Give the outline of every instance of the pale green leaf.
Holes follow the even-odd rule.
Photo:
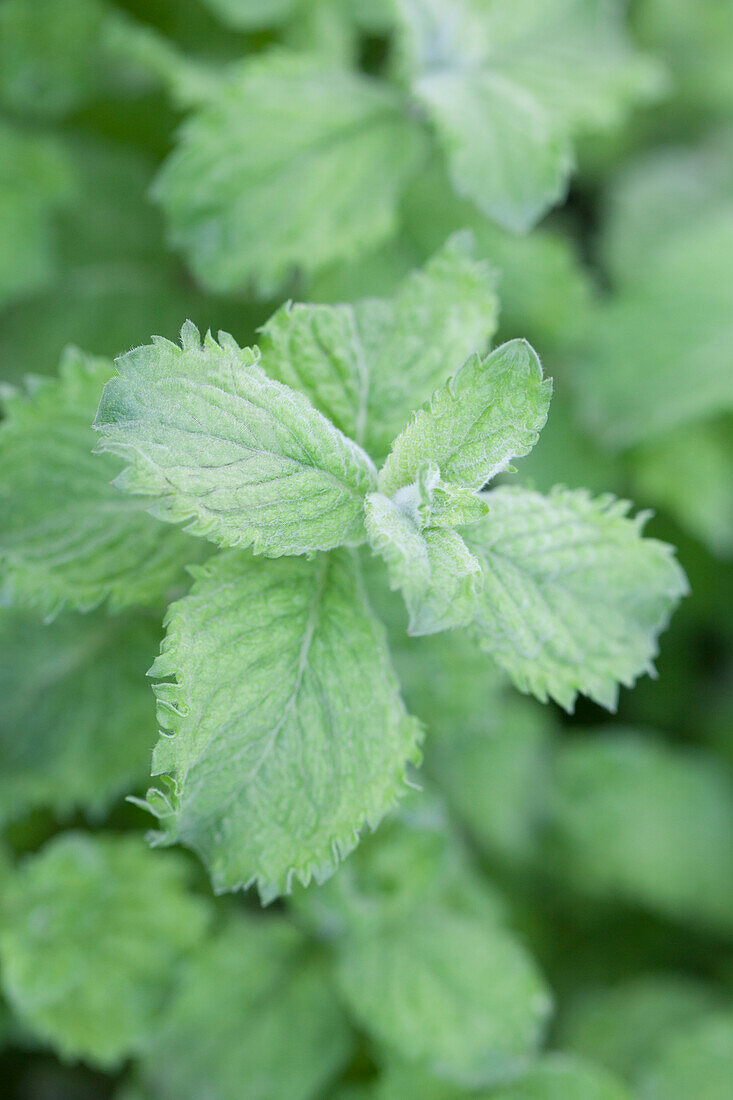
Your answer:
[[[419,410],[397,438],[379,476],[380,491],[391,496],[417,479],[421,466],[435,462],[444,481],[478,490],[509,465],[512,459],[526,455],[534,445],[547,418],[551,393],[551,382],[543,379],[541,366],[535,351],[523,340],[514,340],[501,346],[484,358],[475,355]]]
[[[397,6],[403,30],[404,65],[411,77],[413,93],[429,113],[446,154],[455,189],[506,228],[525,232],[563,195],[572,166],[571,136],[617,124],[634,101],[657,93],[660,84],[657,67],[638,56],[627,41],[620,19],[619,2],[589,3],[585,0],[525,0],[520,9],[509,0],[481,3],[476,0],[399,0]]]
[[[265,900],[289,891],[293,881],[324,880],[356,843],[363,825],[375,825],[404,789],[405,764],[418,758],[416,723],[406,715],[391,668],[383,630],[366,603],[353,557],[343,551],[309,561],[301,558],[257,561],[238,551],[220,555],[200,571],[190,596],[172,606],[168,618],[168,633],[153,674],[175,680],[157,685],[160,723],[166,731],[154,754],[154,771],[171,773],[176,783],[169,799],[151,792],[148,799],[161,820],[166,842],[179,841],[194,849],[207,864],[217,890],[257,884]]]
[[[728,1100],[733,1079],[733,1014],[721,1012],[701,1019],[682,1028],[665,1043],[654,1063],[637,1079],[635,1095],[641,1100],[688,1100],[691,1096],[698,1100]]]
[[[652,673],[658,634],[664,629],[677,602],[687,592],[687,582],[668,545],[652,539],[643,539],[641,531],[645,516],[628,519],[629,503],[606,496],[594,499],[584,490],[554,489],[548,497],[527,489],[501,487],[488,494],[490,516],[463,532],[468,546],[482,564],[483,580],[474,628],[481,644],[510,675],[519,689],[546,701],[550,696],[570,711],[579,691],[612,710],[616,705],[619,683],[629,687],[644,672]]]
[[[422,908],[409,919],[382,924],[374,922],[343,945],[338,972],[342,991],[355,1018],[385,1050],[457,1083],[470,1086],[492,1083],[525,1067],[539,1046],[551,1007],[551,1001],[536,965],[511,933],[476,916],[433,905]]]
[[[491,1093],[492,1100],[632,1100],[632,1094],[622,1082],[614,1078],[604,1069],[575,1056],[554,1052],[540,1058],[528,1072],[517,1080]]]
[[[155,193],[167,213],[173,243],[185,252],[198,278],[214,290],[231,290],[253,281],[262,293],[271,292],[297,269],[308,273],[338,259],[349,258],[389,237],[396,230],[396,207],[402,187],[419,166],[425,141],[420,127],[405,112],[399,95],[388,87],[360,74],[329,68],[321,57],[276,52],[241,63],[222,83],[220,91],[185,123],[178,146],[158,177]]]
[[[496,329],[498,308],[493,273],[487,264],[473,260],[471,238],[457,234],[423,268],[406,277],[390,300],[370,299],[351,305],[285,305],[263,328],[262,365],[269,375],[301,391],[346,434],[363,444],[375,458],[381,457],[412,411],[422,403],[471,352],[483,350]]]
[[[96,439],[91,425],[104,383],[114,371],[110,360],[89,357],[72,348],[63,355],[57,380],[29,378],[26,393],[11,391],[6,403],[6,418],[0,428],[0,560],[3,569],[2,594],[5,601],[30,605],[52,615],[65,604],[86,611],[107,599],[113,608],[140,603],[162,603],[170,587],[185,578],[184,566],[202,556],[196,541],[157,522],[145,512],[150,501],[126,496],[111,484],[121,465],[111,454],[96,458],[92,452]]]
[[[285,20],[302,0],[204,0],[205,4],[228,25],[238,30],[248,30],[274,26]]]
[[[548,849],[556,870],[584,893],[630,902],[666,915],[730,933],[733,927],[733,786],[714,758],[699,750],[673,749],[647,735],[624,729],[566,744],[556,755],[547,826]]]
[[[48,807],[60,816],[81,808],[97,816],[114,800],[138,786],[147,776],[156,731],[155,715],[145,674],[159,643],[160,632],[154,619],[143,618],[64,615],[49,626],[23,615],[7,611],[0,615],[0,697],[4,701],[0,721],[0,823],[39,807]]]
[[[200,941],[209,917],[208,904],[185,891],[187,868],[180,856],[150,852],[139,837],[67,833],[52,840],[39,854],[27,858],[4,890],[0,928],[0,957],[4,992],[21,1020],[65,1059],[82,1059],[102,1068],[113,1069],[131,1054],[142,1049],[174,984],[180,959]]]
[[[241,915],[234,917],[187,963],[176,993],[150,1041],[138,1072],[156,1100],[199,1100],[206,1095],[221,1100],[242,1100],[243,1093],[252,1100],[309,1100],[320,1095],[350,1054],[351,1036],[322,955],[280,918],[252,918]]]
[[[391,588],[402,590],[409,616],[409,634],[426,634],[471,624],[477,611],[477,592],[481,578],[480,565],[456,531],[449,528],[432,528],[421,531],[413,517],[384,495],[378,493],[368,496],[365,507],[366,528],[370,546],[387,564]]]
[[[260,368],[256,350],[239,348],[231,337],[221,333],[218,344],[209,333],[202,343],[197,329],[188,321],[181,331],[181,347],[161,338],[118,359],[119,376],[106,385],[94,425],[102,434],[100,449],[122,456],[129,464],[117,482],[131,493],[155,498],[154,514],[170,523],[187,522],[186,530],[225,546],[250,546],[268,556],[303,553],[363,542],[362,500],[374,486],[376,473],[369,457],[316,410],[303,395],[267,377]]]

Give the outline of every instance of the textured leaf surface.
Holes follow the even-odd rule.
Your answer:
[[[387,564],[391,588],[402,590],[409,614],[409,633],[417,635],[468,625],[472,622],[477,610],[477,593],[481,579],[480,565],[456,531],[449,528],[420,529],[411,516],[382,494],[371,494],[366,501],[366,525],[370,546]]]
[[[556,869],[586,893],[625,900],[670,916],[729,933],[733,927],[733,790],[729,776],[704,751],[676,750],[635,731],[620,730],[565,745],[556,757],[548,824],[548,841]]]
[[[471,239],[458,234],[419,271],[413,272],[398,287],[392,300],[370,299],[351,305],[286,305],[265,325],[262,364],[269,375],[301,391],[346,434],[363,444],[375,458],[380,458],[410,415],[452,371],[458,369],[471,352],[483,350],[496,329],[498,308],[494,275],[487,264],[473,260]]]
[[[494,656],[522,691],[531,692],[545,702],[549,696],[570,710],[579,691],[612,710],[616,705],[619,683],[629,686],[644,672],[652,672],[658,636],[688,585],[667,544],[640,537],[644,516],[628,519],[628,503],[606,496],[594,500],[583,490],[556,489],[547,497],[532,491],[504,486],[488,494],[490,516],[465,531],[466,543],[482,564],[483,581],[474,628],[483,648]]]
[[[375,926],[352,939],[343,950],[339,975],[342,990],[356,1019],[389,1052],[462,1084],[490,1083],[523,1067],[540,1041],[552,1003],[532,960],[509,932],[478,917],[437,907],[422,909],[413,920]]]
[[[350,1053],[351,1035],[322,956],[280,918],[256,919],[235,917],[186,964],[178,989],[147,1049],[141,1068],[141,1077],[157,1100],[198,1100],[205,1095],[221,1100],[241,1100],[244,1081],[248,1098],[306,1100],[319,1095]]]
[[[398,7],[405,35],[403,47],[415,97],[427,108],[445,150],[455,189],[506,228],[525,232],[563,195],[572,165],[570,138],[578,132],[606,127],[618,122],[633,101],[651,94],[658,88],[658,70],[633,52],[621,28],[619,3],[569,0],[549,4],[544,0],[524,2],[520,11],[508,0],[484,4],[473,0],[400,0]]]
[[[81,1058],[99,1067],[114,1068],[130,1054],[141,1049],[174,982],[179,961],[201,938],[208,920],[207,904],[185,892],[186,865],[178,856],[150,852],[139,837],[91,836],[71,833],[55,838],[37,855],[30,857],[8,884],[3,900],[0,946],[4,991],[21,1020],[65,1058]]]
[[[376,474],[368,456],[327,421],[302,395],[265,376],[252,349],[241,349],[223,333],[218,344],[209,334],[202,343],[195,327],[188,322],[181,331],[182,347],[157,337],[152,344],[132,351],[118,361],[119,377],[107,383],[94,425],[102,434],[100,448],[116,453],[130,463],[117,482],[133,493],[157,497],[155,515],[169,522],[187,522],[187,530],[225,546],[252,546],[256,552],[274,556],[303,553],[363,541],[362,498],[374,485]]]
[[[733,135],[728,131],[694,150],[676,150],[649,155],[624,173],[612,186],[603,245],[616,290],[591,317],[586,348],[574,368],[581,412],[590,430],[605,442],[620,449],[659,436],[681,425],[733,409],[733,176],[730,169]]]
[[[0,723],[0,821],[7,821],[38,807],[47,807],[62,815],[81,807],[93,814],[101,813],[113,799],[128,792],[146,779],[155,736],[155,713],[144,675],[159,644],[160,630],[153,618],[62,616],[52,625],[44,625],[26,615],[7,611],[0,615],[0,697],[3,701]]]
[[[154,755],[155,771],[173,773],[176,786],[170,811],[153,795],[168,841],[180,841],[196,850],[209,867],[216,889],[232,889],[256,882],[264,899],[289,891],[292,880],[324,879],[356,844],[361,826],[375,825],[401,792],[406,761],[417,759],[417,727],[403,709],[381,626],[365,602],[353,559],[346,551],[315,558],[258,562],[241,553],[222,554],[200,572],[190,596],[171,607],[166,640],[153,672],[177,681],[158,685],[161,724],[174,735],[162,737]]]
[[[551,381],[542,379],[542,369],[536,353],[524,340],[513,340],[484,357],[472,356],[451,379],[433,395],[429,403],[417,411],[408,425],[396,439],[379,477],[380,490],[389,496],[416,480],[421,467],[430,462],[437,464],[444,481],[477,490],[508,466],[512,459],[526,455],[534,445],[547,418],[551,393]]]
[[[29,379],[26,393],[11,393],[6,404],[7,417],[0,428],[0,559],[3,569],[2,591],[5,600],[30,605],[52,615],[65,604],[85,611],[108,599],[113,608],[139,603],[162,603],[170,587],[185,578],[184,567],[202,556],[196,541],[159,523],[146,513],[149,501],[127,497],[111,484],[121,465],[112,455],[94,456],[92,450],[96,441],[91,422],[104,384],[114,370],[110,360],[88,357],[74,349],[68,349],[62,358],[57,381]]]
[[[309,273],[332,261],[350,257],[388,237],[396,228],[396,207],[402,187],[419,166],[425,140],[419,126],[408,117],[396,92],[366,77],[325,66],[323,58],[273,53],[244,63],[222,82],[221,91],[185,124],[177,147],[157,180],[156,193],[167,214],[173,243],[184,250],[197,276],[212,289],[229,290],[253,281],[264,294],[272,291],[297,268]]]

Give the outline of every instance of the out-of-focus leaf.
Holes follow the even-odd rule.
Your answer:
[[[175,982],[180,959],[200,941],[209,918],[208,904],[185,891],[187,868],[180,856],[151,852],[140,837],[70,833],[55,838],[38,854],[27,859],[6,886],[0,919],[0,957],[3,987],[14,1010],[25,1023],[64,1058],[81,1058],[96,1066],[114,1070],[127,1056],[143,1047]]]
[[[81,808],[96,816],[114,799],[134,789],[147,777],[156,731],[154,709],[145,675],[158,647],[160,633],[154,618],[61,616],[53,625],[44,625],[25,615],[5,611],[0,617],[0,696],[3,702],[0,724],[0,821],[4,822],[37,807],[49,807],[59,816]]]
[[[554,869],[583,893],[642,906],[674,918],[730,934],[733,929],[733,784],[714,758],[701,750],[670,748],[648,736],[625,729],[571,741],[556,751],[547,822],[547,847]]]
[[[687,1100],[690,1096],[698,1100],[728,1100],[733,1079],[733,1015],[720,1013],[691,1022],[669,1037],[658,1052],[656,1058],[637,1078],[635,1095],[641,1100]]]
[[[206,1095],[221,1100],[242,1100],[242,1095],[260,1100],[310,1100],[320,1095],[350,1055],[351,1033],[332,984],[325,957],[280,918],[258,919],[240,915],[231,918],[218,933],[187,962],[172,1001],[151,1036],[138,1072],[155,1100],[199,1100]]]

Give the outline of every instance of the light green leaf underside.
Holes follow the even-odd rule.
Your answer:
[[[91,423],[104,384],[114,370],[110,360],[88,357],[75,349],[67,349],[61,361],[58,380],[29,379],[26,393],[12,392],[6,402],[7,417],[0,428],[0,562],[3,570],[2,593],[5,602],[29,605],[51,615],[64,605],[87,611],[107,599],[114,610],[127,605],[162,603],[170,587],[185,577],[184,566],[203,557],[195,541],[157,522],[145,512],[150,501],[128,498],[111,483],[120,470],[120,462],[111,455],[95,456],[92,452],[96,439]]]
[[[564,0],[550,5],[543,0],[526,1],[519,10],[508,0],[484,4],[469,0],[400,0],[398,7],[404,34],[404,63],[412,75],[413,92],[429,112],[446,155],[455,189],[506,228],[525,232],[563,195],[572,166],[570,136],[617,124],[634,101],[657,93],[660,84],[657,68],[634,53],[622,29],[620,3],[589,3],[584,0]]]
[[[187,867],[179,856],[151,852],[139,837],[69,833],[55,838],[38,854],[26,859],[4,892],[0,952],[4,990],[18,1017],[64,1059],[80,1058],[103,1069],[116,1069],[124,1058],[142,1049],[172,988],[181,957],[201,940],[209,915],[207,904],[187,893],[185,887]]]
[[[654,1063],[637,1079],[635,1095],[641,1100],[685,1100],[692,1095],[697,1100],[727,1100],[733,1075],[733,1012],[721,1012],[703,1017],[672,1035],[660,1050]]]
[[[176,781],[170,807],[152,792],[148,798],[161,816],[164,840],[192,846],[206,863],[218,890],[257,884],[264,900],[289,891],[293,880],[325,879],[357,842],[359,830],[366,824],[374,826],[403,790],[405,763],[418,759],[418,727],[403,711],[382,628],[365,602],[353,557],[342,551],[312,560],[254,561],[244,553],[223,553],[202,569],[190,595],[170,608],[167,637],[152,672],[176,680],[157,685],[160,724],[173,735],[162,736],[154,755],[154,771],[171,773]]]
[[[508,672],[520,690],[532,693],[545,702],[549,696],[570,710],[579,691],[612,710],[616,705],[619,683],[629,686],[644,672],[652,672],[658,636],[688,584],[668,545],[640,537],[644,516],[628,519],[629,503],[608,496],[592,499],[585,491],[557,488],[548,496],[517,488],[502,487],[488,494],[490,516],[463,532],[469,548],[481,562],[484,576],[474,628],[482,646]]]
[[[380,491],[390,496],[417,479],[421,467],[430,462],[436,463],[445,481],[477,490],[508,466],[512,459],[526,455],[534,445],[547,418],[551,393],[551,381],[542,379],[542,369],[536,353],[524,340],[512,340],[484,357],[473,355],[450,380],[432,396],[430,402],[416,412],[411,421],[398,436],[379,476]]]
[[[419,529],[414,520],[392,501],[382,494],[372,494],[367,499],[365,507],[366,527],[370,546],[387,564],[391,589],[402,590],[409,616],[409,633],[414,635],[431,633],[470,624],[477,611],[477,593],[481,578],[480,566],[457,532],[449,528]]]
[[[97,816],[114,800],[146,779],[156,731],[154,709],[144,676],[159,643],[160,631],[153,619],[125,617],[106,618],[65,615],[49,626],[21,613],[5,612],[0,615],[0,697],[3,701],[0,723],[0,823],[39,807],[47,807],[61,816],[79,808]]]
[[[582,416],[596,436],[618,449],[656,438],[684,424],[733,410],[733,197],[733,133],[726,132],[696,148],[649,155],[622,175],[611,189],[609,214],[602,243],[614,280],[615,292],[592,315],[586,347],[574,368]]]
[[[100,449],[118,454],[129,463],[117,483],[132,493],[157,498],[154,510],[159,519],[187,523],[186,530],[225,546],[252,546],[255,552],[273,556],[304,553],[363,541],[362,499],[374,486],[376,474],[370,458],[319,413],[302,394],[268,378],[259,367],[255,350],[239,348],[230,336],[221,333],[218,344],[209,333],[202,343],[196,328],[187,321],[181,332],[182,347],[160,338],[118,359],[119,376],[106,385],[94,426],[102,433]]]
[[[252,281],[263,294],[273,292],[296,268],[309,273],[330,262],[351,257],[388,237],[396,227],[396,208],[401,190],[423,158],[425,138],[418,124],[409,118],[396,91],[359,74],[326,67],[322,57],[275,52],[242,63],[223,81],[219,92],[183,126],[178,146],[158,177],[155,193],[167,214],[172,242],[184,250],[197,276],[211,289],[227,291]]]
[[[247,1095],[306,1100],[320,1094],[350,1054],[351,1035],[323,959],[311,946],[280,918],[257,919],[241,915],[233,918],[187,964],[175,995],[152,1037],[140,1067],[140,1076],[157,1100],[196,1100],[209,1095],[219,1100],[242,1100],[244,1081]]]
[[[489,1084],[522,1068],[533,1055],[541,1039],[552,1003],[533,961],[509,932],[477,916],[433,906],[422,908],[408,919],[366,929],[343,946],[338,973],[341,987],[354,1018],[390,1053],[438,1074],[463,1085]]]
[[[471,239],[458,234],[419,271],[413,272],[401,283],[392,299],[367,299],[351,305],[285,305],[263,328],[262,365],[269,375],[301,391],[344,432],[364,445],[375,458],[381,457],[408,417],[471,352],[483,350],[496,330],[498,311],[494,274],[486,263],[473,260]]]
[[[704,928],[716,928],[729,935],[733,929],[733,789],[729,777],[702,751],[672,749],[644,734],[629,730],[614,730],[601,737],[569,743],[556,755],[548,824],[553,865],[582,892],[596,896],[622,899],[678,920],[688,920]]]
[[[53,222],[53,214],[70,199],[72,191],[71,167],[61,147],[51,140],[17,130],[1,122],[0,127],[0,238],[3,244],[0,260],[0,305],[45,286],[54,275],[58,261]]]

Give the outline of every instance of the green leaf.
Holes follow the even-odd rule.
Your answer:
[[[501,487],[488,494],[490,516],[464,532],[468,546],[482,564],[483,580],[474,628],[481,644],[509,674],[518,688],[546,701],[549,696],[571,711],[579,691],[611,710],[616,706],[619,683],[629,686],[644,672],[653,673],[652,661],[657,652],[657,638],[681,596],[687,593],[687,581],[666,543],[640,537],[645,514],[630,520],[627,515],[630,505],[609,495],[593,499],[583,490],[554,489],[549,496],[518,488]]]
[[[161,818],[165,842],[179,841],[194,849],[209,867],[216,890],[234,889],[256,883],[264,900],[289,892],[293,881],[324,880],[356,844],[363,824],[375,826],[403,789],[405,763],[418,760],[418,730],[401,703],[382,628],[365,601],[355,563],[346,551],[307,560],[253,561],[247,554],[221,554],[199,572],[190,596],[173,605],[168,615],[168,634],[152,673],[176,680],[157,685],[160,723],[166,731],[154,754],[154,771],[172,773],[176,784],[169,798],[151,791],[148,801]]]
[[[525,1067],[540,1042],[552,1003],[535,965],[511,933],[479,917],[432,905],[422,908],[408,919],[382,924],[373,922],[342,947],[338,974],[342,991],[354,1017],[386,1051],[466,1087],[492,1083]]]
[[[168,217],[173,244],[184,250],[197,277],[208,287],[226,292],[253,281],[261,293],[270,293],[297,269],[308,273],[338,259],[349,258],[389,237],[396,230],[396,207],[402,187],[418,167],[425,147],[422,129],[408,116],[398,93],[368,77],[326,66],[323,57],[274,52],[242,63],[222,81],[220,92],[185,123],[179,144],[158,177],[155,192]]]
[[[364,539],[362,500],[374,486],[376,474],[371,460],[357,445],[343,435],[300,394],[266,377],[258,364],[257,351],[239,348],[230,336],[220,333],[218,344],[209,333],[202,344],[197,328],[187,321],[181,332],[181,347],[161,338],[118,359],[119,376],[106,385],[94,425],[102,434],[100,450],[116,453],[130,463],[116,483],[133,493],[156,498],[154,514],[170,523],[187,522],[186,530],[225,546],[252,546],[255,552],[274,557],[361,543]]]
[[[3,570],[2,593],[4,601],[29,605],[53,616],[64,605],[87,611],[107,599],[113,609],[133,604],[156,604],[162,602],[171,586],[184,578],[184,566],[203,556],[195,541],[156,522],[145,511],[151,501],[128,498],[111,484],[121,465],[111,454],[98,458],[92,454],[95,438],[91,424],[103,385],[114,369],[107,359],[88,357],[76,349],[65,350],[56,380],[28,378],[26,393],[10,392],[6,404],[6,418],[0,429],[0,560]]]
[[[733,174],[730,169],[733,135],[727,131],[695,149],[654,152],[629,168],[612,184],[602,244],[614,282],[614,291],[591,316],[586,343],[573,371],[581,415],[590,431],[609,446],[621,449],[665,435],[679,426],[733,410],[733,373],[730,349],[733,341]]]
[[[733,1014],[721,1012],[701,1019],[682,1028],[670,1038],[659,1053],[655,1063],[639,1076],[635,1095],[641,1100],[685,1100],[693,1095],[696,1100],[727,1100],[733,1075]]]
[[[209,917],[207,903],[185,892],[186,864],[177,856],[150,852],[138,837],[69,833],[55,838],[38,854],[25,861],[4,890],[0,944],[4,991],[18,1017],[65,1059],[80,1058],[103,1069],[116,1069],[123,1059],[142,1049],[173,985],[181,958],[200,941]]]
[[[477,611],[477,593],[481,577],[481,567],[456,531],[449,528],[434,528],[422,531],[411,516],[382,494],[376,493],[367,498],[365,506],[366,528],[370,546],[387,564],[391,588],[402,590],[409,615],[409,633],[413,635],[426,634],[471,624]]]
[[[251,30],[277,25],[286,19],[302,0],[204,0],[205,4],[228,25],[238,30]]]
[[[621,27],[620,4],[565,0],[548,5],[545,0],[525,0],[520,10],[509,0],[485,4],[470,0],[398,0],[398,10],[403,30],[404,65],[412,79],[412,92],[428,112],[444,150],[455,189],[507,229],[526,232],[548,208],[562,198],[572,166],[571,136],[617,124],[635,100],[647,98],[659,90],[657,67],[634,54]]]
[[[155,621],[144,618],[65,615],[49,626],[23,615],[6,611],[0,617],[0,696],[4,700],[0,726],[0,822],[14,819],[36,807],[48,807],[58,815],[67,815],[79,807],[97,817],[114,800],[146,779],[155,736],[155,713],[144,676],[159,643],[160,632]]]
[[[350,305],[285,305],[263,327],[262,365],[269,375],[301,391],[346,434],[363,444],[374,457],[381,457],[410,414],[472,352],[483,349],[496,330],[498,307],[493,273],[487,264],[472,260],[472,238],[461,234],[455,236],[426,265],[405,278],[391,300],[373,299]]]
[[[140,1076],[157,1100],[198,1100],[205,1095],[219,1100],[241,1100],[244,1081],[247,1096],[304,1100],[320,1095],[350,1054],[351,1036],[323,959],[293,928],[278,917],[265,920],[241,915],[231,918],[221,931],[187,962],[175,996],[151,1038],[140,1067]]]
[[[733,930],[733,785],[716,760],[701,750],[676,749],[634,731],[621,729],[566,744],[556,756],[547,823],[548,858],[558,872],[586,895],[617,899],[728,934]]]
[[[497,1090],[492,1095],[493,1100],[632,1100],[632,1096],[624,1084],[614,1078],[605,1070],[574,1056],[554,1052],[540,1058],[527,1074],[516,1081]]]
[[[512,459],[526,455],[534,445],[547,418],[551,393],[551,381],[542,379],[542,369],[536,353],[524,340],[514,340],[501,346],[484,358],[474,354],[461,368],[414,416],[397,438],[379,476],[380,491],[391,496],[417,479],[420,469],[428,463],[436,463],[445,482],[478,489],[508,467]]]
[[[655,1059],[658,1048],[674,1032],[682,1028],[687,1029],[719,1002],[719,996],[713,988],[688,975],[660,972],[636,975],[611,987],[605,986],[585,991],[570,1002],[561,1018],[557,1040],[561,1047],[592,1059],[629,1080],[636,1079],[639,1069]]]
[[[715,420],[681,426],[668,436],[640,447],[634,452],[633,471],[640,492],[649,499],[665,507],[680,523],[696,536],[714,553],[722,557],[733,557],[733,499],[730,489],[730,472],[733,467],[733,416],[729,415]]]
[[[0,234],[3,244],[0,260],[0,305],[47,285],[55,273],[58,260],[52,215],[69,201],[73,190],[71,166],[62,148],[53,140],[36,136],[0,123]]]

